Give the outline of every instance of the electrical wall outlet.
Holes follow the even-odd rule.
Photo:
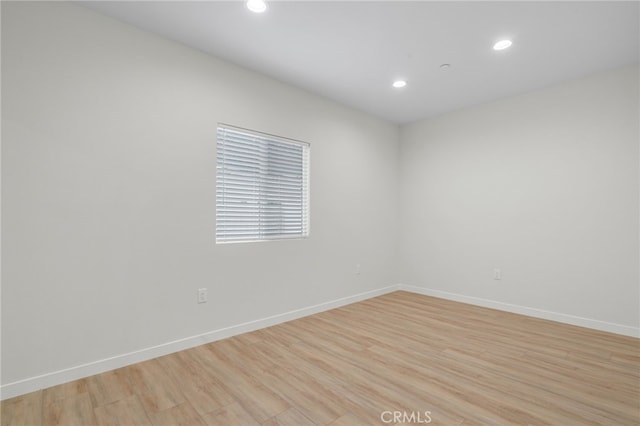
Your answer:
[[[493,279],[496,280],[501,280],[501,269],[497,268],[496,267],[493,271]]]
[[[207,301],[207,288],[199,288],[197,294],[197,303],[206,303]]]
[[[356,275],[360,275],[361,271],[361,265],[359,264],[357,264],[355,269],[355,273]]]

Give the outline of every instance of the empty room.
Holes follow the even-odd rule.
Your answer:
[[[640,425],[640,3],[636,1],[571,2],[395,1],[2,1],[1,6],[1,305],[0,388],[2,425],[239,425],[344,426],[402,424],[467,425]]]

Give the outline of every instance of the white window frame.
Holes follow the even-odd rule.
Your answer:
[[[219,123],[217,129],[216,164],[216,244],[225,243],[270,241],[275,240],[307,238],[310,234],[310,144],[305,142]]]

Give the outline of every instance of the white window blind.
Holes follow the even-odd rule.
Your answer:
[[[307,237],[309,233],[309,164],[310,148],[309,144],[284,138],[219,124],[217,132],[216,205],[216,242],[234,242]]]

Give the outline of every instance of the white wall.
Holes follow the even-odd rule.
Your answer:
[[[508,99],[463,110],[403,127],[401,135],[401,203],[400,282],[418,287],[414,290],[592,326],[637,334],[640,314],[639,273],[639,145],[638,66],[596,75]],[[502,269],[502,281],[493,280],[493,268]]]
[[[30,379],[196,335],[382,288],[395,282],[395,262],[398,137],[398,127],[110,19],[75,5],[63,3],[2,2],[2,385],[13,393],[47,381]],[[215,134],[221,122],[311,142],[311,238],[304,240],[215,246]],[[209,287],[209,303],[196,305],[196,288]],[[362,264],[362,274],[355,275],[355,264]],[[50,381],[74,377],[74,373]]]
[[[625,68],[402,127],[400,128],[67,3],[2,3],[2,398],[192,344],[204,333],[205,340],[301,314],[388,289],[389,284],[401,282],[413,290],[535,314],[557,313],[556,318],[617,331],[638,330],[639,295],[638,68]],[[311,238],[305,240],[215,246],[215,129],[219,121],[311,142]],[[196,288],[209,287],[209,304],[196,305]],[[503,280],[493,281],[492,268],[502,268]],[[362,275],[355,275],[355,264],[362,264]]]

